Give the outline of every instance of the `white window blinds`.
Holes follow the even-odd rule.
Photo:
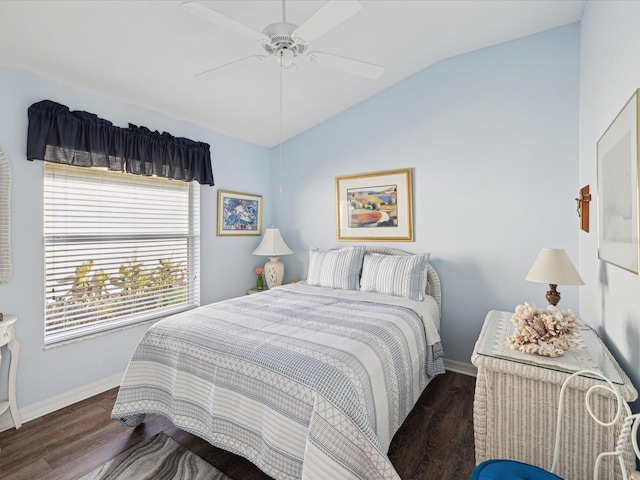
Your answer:
[[[45,345],[86,335],[165,315],[197,306],[199,302],[199,186],[193,183],[119,173],[93,168],[74,167],[45,162],[44,199],[45,273]]]

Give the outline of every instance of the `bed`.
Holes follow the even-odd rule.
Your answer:
[[[444,371],[439,333],[441,302],[440,281],[426,254],[415,255],[389,248],[356,246],[326,251],[310,249],[307,281],[204,306],[160,320],[147,331],[135,351],[123,379],[111,416],[133,427],[143,422],[146,414],[160,414],[170,419],[175,426],[201,437],[213,445],[245,457],[274,479],[400,479],[387,455],[391,440],[431,379]]]

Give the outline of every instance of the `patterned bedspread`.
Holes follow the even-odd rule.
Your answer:
[[[427,342],[424,322],[432,321],[407,307],[354,299],[331,296],[329,290],[315,294],[304,293],[308,286],[281,288],[208,305],[161,320],[149,329],[136,349],[121,385],[111,416],[133,426],[142,422],[147,412],[165,415],[178,427],[194,434],[217,446],[245,457],[275,479],[399,479],[386,453],[393,436],[414,405],[429,380],[444,370],[438,343],[431,345]]]

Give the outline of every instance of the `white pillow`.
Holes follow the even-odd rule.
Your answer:
[[[307,282],[310,285],[339,289],[352,290],[359,290],[359,280],[364,252],[364,247],[358,246],[353,246],[334,250],[322,251],[312,247],[309,251],[309,260]]]
[[[414,255],[388,255],[372,253],[365,253],[364,258],[360,283],[362,291],[373,292],[397,296],[419,301],[424,300],[424,294],[427,283],[426,270],[430,254],[426,253]]]

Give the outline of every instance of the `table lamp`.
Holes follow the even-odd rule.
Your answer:
[[[270,257],[270,261],[265,264],[264,271],[266,281],[269,289],[282,284],[284,275],[284,266],[279,260],[279,256],[285,255],[294,253],[285,243],[280,233],[278,228],[272,226],[266,229],[262,241],[252,253],[255,255],[262,255]]]
[[[560,292],[556,290],[557,285],[584,285],[583,281],[570,260],[564,249],[557,249],[543,248],[539,254],[524,280],[535,282],[548,283],[550,288],[546,294],[546,298],[550,304],[556,306],[559,302],[561,297]]]

